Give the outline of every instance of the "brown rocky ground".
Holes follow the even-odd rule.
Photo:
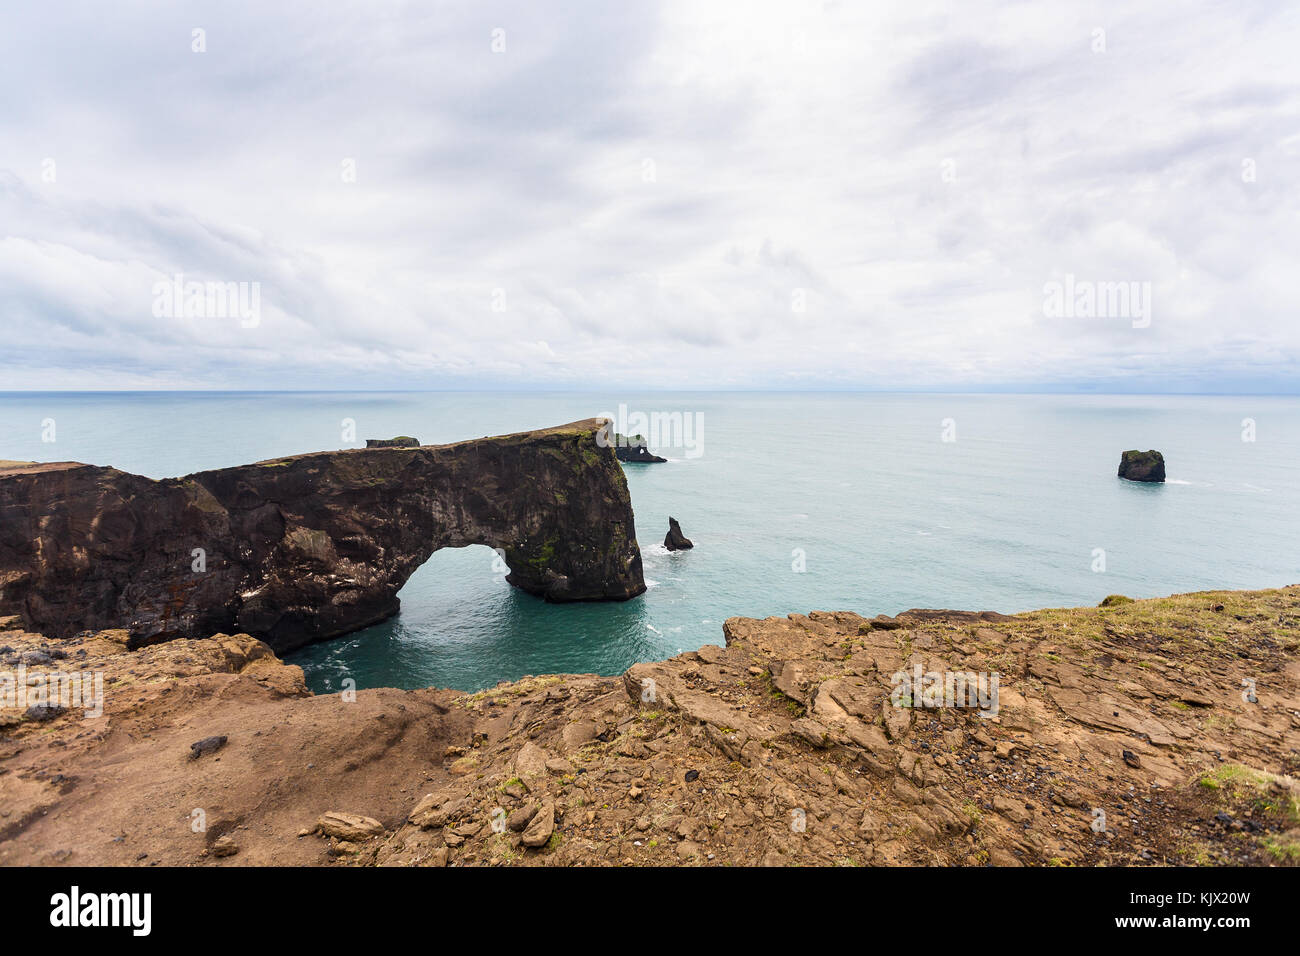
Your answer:
[[[362,690],[354,701],[308,695],[300,673],[247,635],[178,641],[128,652],[121,631],[53,641],[0,626],[0,666],[12,670],[24,655],[69,655],[44,667],[100,669],[105,675],[105,715],[0,713],[0,863],[167,864],[593,865],[918,864],[958,865],[1293,864],[1300,862],[1300,787],[1290,778],[1300,763],[1300,586],[1260,592],[1214,592],[1013,615],[918,610],[872,621],[844,612],[725,622],[725,645],[633,667],[621,677],[559,676],[529,678],[471,695],[447,691]],[[997,672],[1000,680],[997,717],[982,717],[975,709],[895,707],[890,675],[918,664],[928,671]],[[190,744],[218,734],[228,739],[217,751],[192,758]],[[205,811],[207,831],[193,832],[194,810]]]

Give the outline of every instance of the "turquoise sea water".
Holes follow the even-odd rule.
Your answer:
[[[681,413],[697,426],[696,448],[667,447],[665,465],[626,465],[649,591],[631,602],[552,606],[509,587],[487,547],[438,551],[402,589],[402,614],[386,623],[291,655],[320,692],[351,676],[360,687],[437,685],[472,690],[528,674],[559,672],[617,673],[634,663],[721,641],[724,618],[845,609],[869,615],[917,606],[1012,610],[1095,603],[1111,592],[1138,597],[1212,588],[1262,588],[1300,582],[1300,400],[1294,397],[983,395],[844,393],[476,393],[0,393],[0,458],[84,461],[162,477],[406,433],[432,444],[557,424],[608,412]],[[1159,448],[1167,456],[1169,483],[1141,486],[1115,478],[1121,450]],[[670,513],[696,545],[692,552],[668,553],[661,546]],[[343,441],[343,419],[356,422],[356,442]],[[1255,421],[1256,441],[1243,441],[1243,419]]]

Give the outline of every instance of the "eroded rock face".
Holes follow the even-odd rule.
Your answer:
[[[1135,449],[1123,452],[1117,476],[1132,481],[1157,483],[1165,481],[1165,463],[1162,454],[1154,449],[1142,452]]]
[[[626,600],[646,590],[625,478],[612,451],[595,440],[604,421],[594,419],[555,428],[439,446],[347,450],[308,454],[158,481],[110,468],[74,463],[12,465],[0,470],[0,614],[18,614],[28,626],[62,638],[84,629],[128,627],[133,646],[224,631],[254,634],[281,652],[368,626],[398,612],[398,592],[414,570],[439,548],[483,544],[502,550],[512,585],[551,601]]]

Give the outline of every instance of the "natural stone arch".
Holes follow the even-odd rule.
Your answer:
[[[593,419],[555,428],[435,446],[341,450],[301,455],[158,481],[112,469],[71,463],[0,468],[0,613],[19,613],[28,626],[63,637],[85,628],[128,627],[135,645],[236,629],[262,638],[280,652],[367,626],[398,612],[398,592],[414,570],[439,548],[479,544],[503,551],[512,585],[551,601],[624,600],[645,591],[627,483],[612,449],[596,440],[604,420]],[[196,549],[202,549],[204,570],[194,571]]]

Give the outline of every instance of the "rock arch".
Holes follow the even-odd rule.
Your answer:
[[[591,419],[553,428],[435,446],[343,450],[306,454],[157,481],[109,468],[73,463],[39,464],[0,463],[0,614],[20,614],[26,626],[64,638],[85,628],[126,627],[134,645],[240,630],[261,638],[280,652],[365,627],[398,612],[398,591],[417,567],[439,548],[479,544],[503,550],[513,586],[552,601],[625,600],[645,591],[627,482],[611,448],[596,441],[604,420]]]

